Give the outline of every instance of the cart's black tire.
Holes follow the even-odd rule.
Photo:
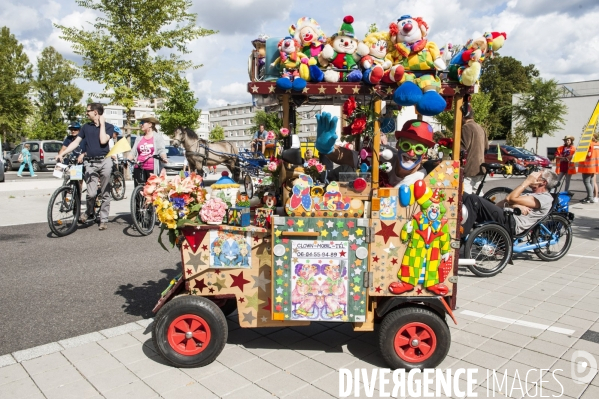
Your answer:
[[[120,172],[116,171],[111,174],[111,193],[113,200],[118,201],[124,199],[126,190],[126,185],[124,175]]]
[[[542,229],[541,225],[545,226],[552,234],[559,230],[558,236],[558,241],[556,245],[560,245],[557,251],[555,246],[547,246],[543,248],[534,249],[535,254],[541,259],[545,261],[555,261],[561,259],[568,251],[572,242],[572,230],[569,221],[564,217],[558,214],[554,214],[544,221],[535,227],[531,235],[533,244],[537,242],[547,240],[547,234]]]
[[[210,299],[218,306],[225,316],[227,316],[234,312],[237,308],[237,302],[236,298],[231,298],[215,299],[212,297],[207,297]]]
[[[507,187],[496,187],[491,189],[483,195],[483,199],[484,198],[495,204],[496,203],[500,201],[505,199],[509,193],[510,193],[514,190]]]
[[[253,198],[254,194],[254,190],[253,183],[251,176],[249,174],[245,173],[243,179],[243,183],[245,192],[249,199]]]
[[[48,224],[52,232],[59,237],[63,237],[72,233],[77,229],[77,225],[80,214],[80,199],[71,185],[59,187],[52,195],[48,205],[47,216]]]
[[[153,343],[160,354],[175,366],[184,368],[205,366],[213,362],[222,351],[227,341],[228,331],[226,319],[222,312],[216,304],[207,298],[196,296],[182,295],[167,303],[158,313],[153,324]]]
[[[393,311],[386,315],[382,321],[379,333],[379,349],[384,359],[392,369],[403,369],[408,370],[415,369],[435,368],[441,363],[448,353],[451,341],[450,331],[445,321],[439,315],[432,311],[421,307],[411,306]],[[410,345],[414,338],[419,339],[416,347]]]
[[[133,223],[138,232],[143,235],[146,236],[152,233],[156,222],[156,212],[153,205],[145,203],[145,198],[143,195],[143,185],[139,185],[133,189],[131,197],[131,215]]]
[[[465,259],[475,259],[477,264],[468,266],[471,272],[480,277],[491,277],[496,275],[502,271],[507,265],[512,256],[513,250],[513,244],[509,233],[502,226],[495,224],[489,224],[475,228],[469,235],[465,247]],[[483,267],[482,262],[489,262],[488,266]]]
[[[38,162],[36,161],[32,161],[32,164],[33,172],[36,173],[41,171],[41,168]]]

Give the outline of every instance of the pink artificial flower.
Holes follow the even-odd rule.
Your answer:
[[[267,166],[268,170],[272,172],[275,172],[278,168],[278,166],[276,162],[269,162]]]
[[[268,140],[273,140],[275,139],[275,135],[273,131],[268,131],[266,138]]]
[[[316,159],[312,158],[309,161],[308,159],[307,165],[308,163],[308,167],[310,167],[314,166],[318,164],[318,161]]]
[[[281,128],[280,130],[280,134],[284,137],[288,136],[289,134],[289,129],[285,128]]]
[[[324,166],[322,164],[319,164],[315,165],[316,169],[319,173],[323,171],[324,170]]]

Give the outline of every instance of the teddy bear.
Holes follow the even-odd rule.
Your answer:
[[[309,74],[302,74],[303,68],[300,71],[301,77],[306,80],[312,82],[321,82],[324,78],[324,74],[321,69],[328,65],[328,61],[322,58],[321,54],[327,39],[325,35],[317,21],[308,17],[303,17],[298,20],[297,24],[289,26],[289,32],[292,37],[300,43],[300,51],[308,56],[309,60],[308,66]]]
[[[363,56],[369,53],[368,46],[358,40],[354,36],[354,30],[352,24],[355,19],[351,16],[346,16],[338,32],[332,35],[328,40],[322,51],[322,56],[325,60],[330,61],[329,69],[325,70],[324,77],[325,82],[358,82],[362,80],[362,73],[358,67],[358,63]]]
[[[392,60],[394,65],[399,64],[404,67],[404,73],[400,83],[402,84],[394,92],[394,100],[398,105],[405,106],[415,105],[418,113],[428,116],[433,116],[438,114],[446,108],[446,102],[439,93],[442,84],[436,74],[436,70],[443,71],[446,67],[445,62],[441,59],[439,49],[435,43],[427,40],[428,24],[420,17],[413,18],[409,15],[403,15],[395,22],[390,24],[389,29],[390,40],[393,46],[388,58]]]
[[[452,57],[449,67],[449,78],[462,84],[468,86],[473,86],[478,80],[480,76],[483,61],[488,57],[492,58],[495,52],[501,48],[507,36],[505,32],[487,32],[482,36],[468,41],[465,46]]]
[[[266,41],[269,36],[261,34],[256,39],[252,40],[252,44],[254,47],[254,51],[252,56],[258,60],[258,79],[262,79],[264,77],[265,69],[266,45]]]
[[[382,81],[386,83],[395,83],[396,69],[400,68],[403,75],[403,67],[398,65],[391,72],[392,62],[386,58],[389,36],[388,32],[370,32],[362,42],[369,48],[369,53],[361,58],[360,65],[363,69],[363,81],[370,84],[375,85]],[[399,81],[402,76],[398,76]]]
[[[279,57],[270,65],[274,67],[278,66],[281,71],[281,78],[277,79],[276,86],[283,90],[287,90],[291,89],[295,91],[301,91],[306,87],[307,83],[305,79],[301,77],[302,73],[305,77],[309,72],[307,71],[309,60],[306,55],[299,51],[299,42],[291,37],[286,37],[278,42]],[[301,73],[299,71],[303,69]]]

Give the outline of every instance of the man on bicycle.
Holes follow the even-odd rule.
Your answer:
[[[501,225],[514,235],[524,232],[549,213],[553,202],[553,198],[548,191],[558,185],[558,177],[553,171],[545,170],[531,173],[521,185],[516,188],[507,196],[505,200],[495,204],[484,198],[473,194],[463,193],[462,200],[462,219],[463,237],[469,233],[475,222],[480,223],[490,221],[494,221]],[[504,213],[504,207],[518,208],[521,212],[520,216],[512,213]],[[532,193],[523,194],[524,189],[530,189]]]
[[[77,137],[70,143],[66,149],[61,149],[56,159],[58,162],[62,162],[63,157],[77,148],[83,139],[86,141],[86,150],[84,154],[89,160],[84,162],[85,171],[84,178],[87,187],[86,208],[85,212],[80,218],[79,223],[86,223],[89,219],[93,217],[94,203],[98,194],[100,195],[103,201],[100,210],[100,219],[99,230],[106,230],[110,207],[110,177],[112,170],[112,158],[105,158],[109,151],[109,141],[112,135],[114,128],[113,124],[106,123],[103,113],[104,109],[102,103],[91,103],[87,105],[86,114],[91,121],[83,125]]]

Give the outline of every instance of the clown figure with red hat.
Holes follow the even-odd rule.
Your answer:
[[[440,278],[439,269],[442,262],[447,262],[450,255],[450,236],[447,224],[447,219],[443,218],[446,210],[443,204],[444,192],[437,189],[433,192],[429,189],[417,201],[422,211],[417,213],[403,226],[400,236],[402,242],[409,243],[404,254],[398,275],[400,281],[391,283],[389,287],[390,292],[397,295],[411,291],[419,284],[429,291],[437,295],[445,295],[449,292],[447,287]]]

